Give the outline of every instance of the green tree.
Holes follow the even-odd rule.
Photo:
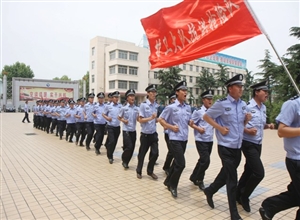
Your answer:
[[[247,68],[246,70],[245,81],[243,94],[242,99],[248,101],[251,99],[252,93],[252,89],[250,89],[250,87],[254,82],[254,76],[252,76],[252,71],[249,71]]]
[[[227,89],[225,85],[226,81],[230,80],[229,79],[229,68],[227,66],[220,64],[218,64],[218,65],[220,69],[215,73],[217,80],[217,87],[221,87],[223,92],[224,95],[227,91]]]
[[[12,81],[12,78],[15,77],[29,78],[33,78],[34,76],[34,74],[30,67],[23,63],[17,62],[12,65],[5,65],[2,70],[1,75],[1,80],[3,77],[3,73],[7,73],[7,81]]]
[[[34,76],[34,74],[30,67],[23,63],[17,62],[12,65],[5,65],[2,70],[0,77],[2,80],[5,73],[7,76],[7,99],[11,99],[12,97],[12,78],[14,77],[29,78],[33,78]]]
[[[159,84],[157,91],[158,91],[158,98],[159,100],[164,102],[167,100],[166,96],[167,96],[173,91],[175,86],[180,82],[181,78],[180,74],[179,73],[183,70],[178,67],[170,67],[170,68],[158,71],[158,78],[160,82],[160,86]]]
[[[199,87],[201,90],[202,91],[210,90],[216,88],[217,88],[217,83],[212,73],[209,72],[206,68],[202,70],[197,79],[196,83],[196,87]]]
[[[283,74],[278,74],[276,79],[277,81],[276,91],[278,95],[276,98],[280,100],[284,100],[297,94],[297,93],[294,87],[290,81],[290,79],[285,71],[281,65],[278,69],[278,73],[279,72]],[[288,48],[285,56],[289,56],[287,57],[282,58],[294,80],[299,76],[300,76],[300,44],[295,44]],[[300,27],[292,27],[290,30],[290,36],[296,37],[299,41],[300,37]]]
[[[63,76],[59,78],[60,77],[56,77],[52,79],[54,80],[60,80],[71,81],[71,77],[70,79],[67,75],[63,75]]]
[[[262,76],[264,80],[267,80],[267,82],[269,89],[274,87],[276,84],[275,80],[278,70],[278,68],[276,64],[271,61],[271,56],[269,50],[265,50],[265,55],[264,59],[258,61],[262,63],[257,67],[263,71],[255,74],[256,75]],[[269,100],[271,106],[272,104],[272,91],[270,91],[269,94]]]

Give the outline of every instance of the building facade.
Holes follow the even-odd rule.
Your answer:
[[[150,53],[149,49],[145,46],[143,47],[137,46],[133,43],[97,36],[90,41],[90,92],[94,92],[96,94],[99,92],[103,92],[107,94],[116,90],[120,92],[123,100],[125,92],[129,89],[135,89],[138,103],[142,102],[146,96],[145,88],[150,84],[154,84],[159,85],[158,74],[159,69],[150,70],[150,64],[148,60]],[[191,104],[200,104],[199,96],[202,92],[198,86],[197,88],[197,77],[199,77],[203,69],[208,69],[212,74],[220,70],[218,64],[225,65],[228,69],[229,75],[228,77],[230,78],[237,74],[246,74],[246,60],[220,53],[219,53],[178,65],[183,71],[179,74],[182,76],[182,80],[186,81],[189,88],[189,93],[187,98]],[[214,90],[214,95],[224,95],[221,87]]]
[[[95,37],[90,42],[90,84],[90,92],[94,92],[96,94],[103,91],[106,95],[111,92],[118,90],[120,92],[122,99],[124,99],[124,95],[128,89],[134,89],[136,92],[137,102],[143,101],[146,94],[145,89],[148,85],[148,74],[149,66],[148,62],[149,50],[145,48],[137,46],[133,43],[102,37]]]

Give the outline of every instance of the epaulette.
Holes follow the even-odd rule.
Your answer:
[[[248,106],[250,103],[250,101],[248,101],[247,104]]]
[[[299,95],[297,95],[291,98],[290,99],[290,100],[294,100],[300,97]]]
[[[147,103],[145,100],[143,103]]]
[[[220,99],[217,101],[223,101],[227,100],[226,96],[225,98]]]

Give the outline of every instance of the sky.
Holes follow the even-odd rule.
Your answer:
[[[117,1],[113,0],[107,1],[96,0],[76,1],[50,1],[1,0],[1,70],[6,65],[11,65],[18,61],[30,66],[36,79],[50,79],[67,75],[73,80],[81,79],[89,69],[89,44],[91,39],[97,36],[102,36],[132,42],[138,45],[142,45],[142,37],[144,32],[140,19],[149,16],[164,7],[169,7],[182,1],[175,0],[147,0]],[[291,27],[300,26],[300,0],[283,0],[279,1],[263,0],[248,1],[261,24],[265,30],[280,56],[282,56],[287,52],[287,48],[300,42],[294,37],[289,36]],[[273,62],[279,62],[265,35],[260,35],[220,52],[247,60],[247,68],[254,73],[259,72],[258,66],[260,60],[264,58],[266,48],[270,50]]]

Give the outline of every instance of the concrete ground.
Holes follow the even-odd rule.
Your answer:
[[[207,204],[205,194],[189,181],[189,177],[198,159],[198,155],[195,145],[192,129],[190,129],[187,149],[185,154],[186,162],[186,167],[182,174],[178,188],[178,198],[174,199],[163,184],[165,177],[162,168],[167,150],[163,135],[163,129],[158,125],[160,155],[154,172],[158,177],[157,182],[146,175],[147,155],[145,160],[142,179],[137,179],[135,170],[137,163],[137,154],[139,147],[139,134],[137,141],[135,152],[128,170],[124,170],[121,164],[122,142],[122,134],[119,139],[114,156],[115,160],[112,165],[108,163],[105,148],[101,148],[102,155],[96,156],[93,148],[89,151],[72,143],[61,140],[55,136],[33,128],[33,124],[21,123],[24,113],[2,113],[0,114],[1,144],[1,219],[119,219],[230,219],[225,188],[220,189],[214,196],[215,209],[211,209]],[[284,163],[285,155],[282,139],[278,138],[276,131],[266,130],[263,145],[262,159],[265,169],[265,177],[251,197],[251,212],[247,213],[238,205],[239,212],[243,219],[252,220],[261,219],[258,210],[261,203],[266,197],[277,194],[285,190],[290,179]],[[205,177],[205,185],[208,186],[214,179],[220,169],[220,162],[215,141],[211,158],[211,163]],[[295,219],[296,209],[291,209],[275,215],[274,219]],[[244,160],[243,158],[237,172],[240,176],[243,169]],[[141,127],[138,123],[138,135]],[[29,117],[32,121],[32,112]]]

